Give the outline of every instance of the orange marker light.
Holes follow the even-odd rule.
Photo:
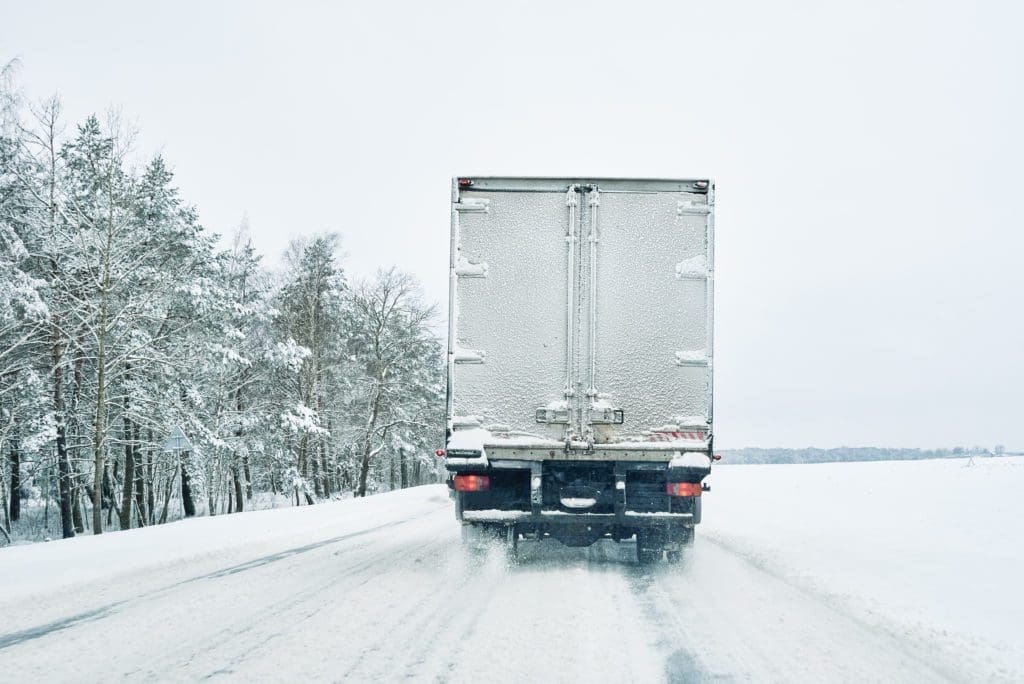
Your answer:
[[[669,496],[684,497],[697,497],[701,495],[702,488],[700,483],[670,483],[666,483],[666,492]]]
[[[487,491],[489,488],[489,477],[484,475],[456,475],[454,478],[454,487],[456,491],[465,492]]]

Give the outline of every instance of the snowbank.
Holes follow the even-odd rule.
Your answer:
[[[990,650],[990,657],[1024,671],[1024,592],[1019,591],[1024,572],[1024,508],[1024,458],[979,458],[968,468],[966,459],[917,461],[796,465],[717,465],[708,480],[714,490],[704,498],[703,535],[759,565],[804,584],[853,609],[865,619],[897,631],[907,630],[955,650]]]
[[[4,589],[0,604],[35,594],[51,593],[62,588],[140,570],[172,566],[201,556],[228,557],[238,548],[257,553],[278,545],[294,545],[324,538],[325,532],[331,535],[350,534],[383,526],[407,519],[433,504],[450,505],[442,489],[436,486],[425,486],[368,497],[304,506],[189,519],[157,526],[49,542],[0,548],[0,584]]]

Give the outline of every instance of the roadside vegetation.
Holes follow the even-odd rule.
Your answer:
[[[15,86],[16,63],[8,63],[0,82],[0,543],[162,524],[183,516],[239,512],[263,503],[305,505],[345,495],[359,496],[438,480],[433,449],[443,441],[443,350],[433,331],[435,309],[423,302],[418,284],[407,274],[384,267],[365,282],[347,277],[341,258],[341,235],[326,233],[292,241],[279,269],[267,270],[250,240],[246,220],[232,232],[228,247],[198,220],[198,212],[177,190],[171,165],[161,154],[147,158],[133,147],[134,132],[116,115],[65,122],[58,97],[26,103]],[[186,436],[173,450],[164,448],[176,427]]]

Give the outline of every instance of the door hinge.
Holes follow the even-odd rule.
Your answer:
[[[487,277],[488,273],[488,264],[484,262],[475,263],[471,262],[460,255],[456,263],[455,272],[457,276],[464,277]]]
[[[708,278],[708,264],[705,255],[697,255],[677,263],[675,269],[677,279],[697,279],[702,280]]]
[[[696,203],[692,201],[677,201],[677,215],[705,215],[710,213],[710,205],[703,203]]]
[[[476,350],[457,348],[452,353],[454,363],[461,364],[477,364],[485,362],[486,352],[482,350]]]
[[[479,198],[463,198],[453,205],[456,211],[462,213],[470,213],[474,212],[489,213],[489,199]]]
[[[694,351],[677,351],[675,354],[675,361],[677,366],[709,366],[709,360],[705,350],[698,350]]]

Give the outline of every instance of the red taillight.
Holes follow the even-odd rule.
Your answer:
[[[484,475],[456,475],[454,478],[454,487],[456,491],[465,492],[487,491],[489,488],[489,477]]]
[[[684,497],[696,497],[701,495],[702,488],[700,483],[670,483],[666,483],[666,492],[669,496]]]
[[[458,183],[459,187],[464,188],[470,187],[474,184],[472,179],[468,178],[459,178]]]
[[[442,458],[445,457],[446,453],[444,449],[439,448],[435,450],[435,454],[438,458]]]

